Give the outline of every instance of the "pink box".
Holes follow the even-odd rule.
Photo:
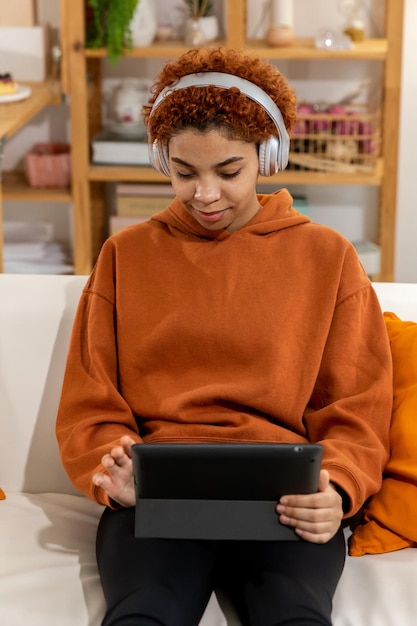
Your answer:
[[[29,183],[33,187],[55,187],[64,188],[69,186],[71,178],[70,146],[68,144],[54,143],[40,143],[34,145],[24,158],[25,173]]]

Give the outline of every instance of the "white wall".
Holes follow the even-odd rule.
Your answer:
[[[403,80],[401,111],[398,204],[398,220],[396,236],[395,281],[417,282],[417,247],[416,242],[417,224],[416,175],[414,171],[417,160],[417,117],[415,113],[417,98],[417,73],[414,67],[417,56],[417,0],[405,0]],[[310,186],[306,188],[291,188],[292,192],[307,192],[313,219],[336,228],[349,238],[356,240],[363,238],[375,239],[377,228],[377,189],[365,187],[330,187]],[[381,70],[379,63],[347,62],[342,65],[336,62],[310,63],[293,61],[279,63],[284,74],[289,75],[301,98],[320,99],[322,92],[326,93],[326,98],[336,99],[351,90],[363,76],[371,75],[375,84],[379,83]],[[25,151],[36,141],[66,139],[67,133],[63,107],[49,108],[8,142],[4,164],[5,169],[16,167]],[[337,10],[338,0],[294,0],[296,11],[295,28],[297,36],[314,36],[320,26],[342,27],[343,19]],[[161,59],[123,59],[116,70],[109,68],[105,71],[109,78],[121,74],[138,74],[151,77],[158,72],[162,64]],[[249,15],[248,24],[261,35],[266,26],[261,10],[267,0],[249,0]],[[381,8],[383,4],[377,0],[367,0],[367,6],[372,8],[372,13],[364,12],[368,34],[378,34],[381,24]],[[179,20],[181,0],[156,0],[160,20]],[[38,18],[56,25],[59,19],[58,8],[59,3],[54,0],[38,0]],[[56,227],[61,231],[68,223],[68,216],[61,206],[52,205],[48,210],[64,221]],[[6,203],[5,212],[6,217],[17,214],[20,209],[18,203]],[[215,5],[221,20],[223,16],[222,0],[216,0]],[[27,215],[28,210],[25,206],[22,214]],[[37,212],[33,206],[33,216]]]
[[[416,69],[417,53],[417,0],[406,0],[405,7],[403,50],[402,85],[400,131],[399,173],[397,203],[396,253],[395,258],[395,281],[400,282],[417,282],[417,113],[417,73]]]

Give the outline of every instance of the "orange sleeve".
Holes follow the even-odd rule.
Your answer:
[[[107,506],[114,506],[104,491],[93,484],[92,477],[97,471],[104,471],[100,460],[113,446],[118,444],[121,437],[127,435],[140,442],[136,420],[130,408],[118,390],[117,345],[114,323],[114,301],[113,288],[110,281],[112,276],[108,255],[105,250],[82,294],[74,322],[56,425],[56,432],[63,465],[73,483],[79,490],[92,499]]]

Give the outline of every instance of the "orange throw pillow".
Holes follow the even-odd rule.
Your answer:
[[[2,489],[0,487],[0,500],[2,500],[6,499],[6,496]]]
[[[385,470],[381,490],[370,498],[364,509],[360,525],[356,527],[350,540],[349,550],[350,556],[360,556],[364,554],[379,554],[409,547],[417,547],[417,323],[401,320],[393,313],[383,313],[389,337],[393,361],[393,382],[394,392],[392,421],[390,431],[391,454]]]

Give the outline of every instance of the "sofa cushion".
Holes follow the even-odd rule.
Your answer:
[[[100,626],[105,610],[105,605],[95,558],[95,531],[103,508],[82,496],[50,494],[7,493],[7,499],[0,503],[0,596],[0,624],[7,626]],[[221,605],[228,613],[228,621],[220,608],[216,597],[213,593],[199,626],[238,626],[239,622],[224,598]]]
[[[0,578],[1,584],[0,623],[10,626],[28,624],[32,626],[43,626],[54,623],[60,626],[90,625],[99,626],[104,610],[104,602],[96,566],[94,549],[96,528],[101,508],[84,497],[67,495],[7,493],[7,497],[0,505],[1,532],[0,537]]]
[[[389,336],[393,360],[393,375],[394,397],[392,421],[390,433],[391,454],[385,470],[382,486],[379,492],[370,499],[363,513],[363,522],[355,529],[350,545],[350,554],[354,556],[383,553],[407,547],[417,547],[417,526],[416,522],[417,512],[417,323],[400,320],[394,313],[385,313],[384,316]]]
[[[35,494],[7,493],[7,499],[0,504],[0,596],[0,624],[7,626],[48,626],[52,624],[62,626],[99,626],[105,609],[95,558],[95,538],[101,507],[82,496],[51,494]],[[414,623],[417,610],[417,598],[414,592],[416,572],[415,550],[403,550],[392,554],[367,556],[362,559],[349,557],[334,599],[333,626],[379,626],[383,624],[398,624],[409,626]],[[220,597],[221,609],[214,593],[199,626],[236,626],[240,624],[226,598]],[[407,597],[408,601],[397,603],[399,598]],[[402,595],[398,596],[398,584]]]
[[[347,557],[345,568],[335,594],[333,604],[333,626],[412,626],[416,625],[417,605],[417,596],[415,592],[417,569],[417,552],[413,549],[406,549],[385,554],[367,555],[360,558]]]
[[[86,278],[81,276],[24,275],[0,274],[0,406],[1,428],[0,485],[7,496],[14,492],[80,494],[71,484],[61,464],[55,433],[55,422],[73,319],[78,300]]]

